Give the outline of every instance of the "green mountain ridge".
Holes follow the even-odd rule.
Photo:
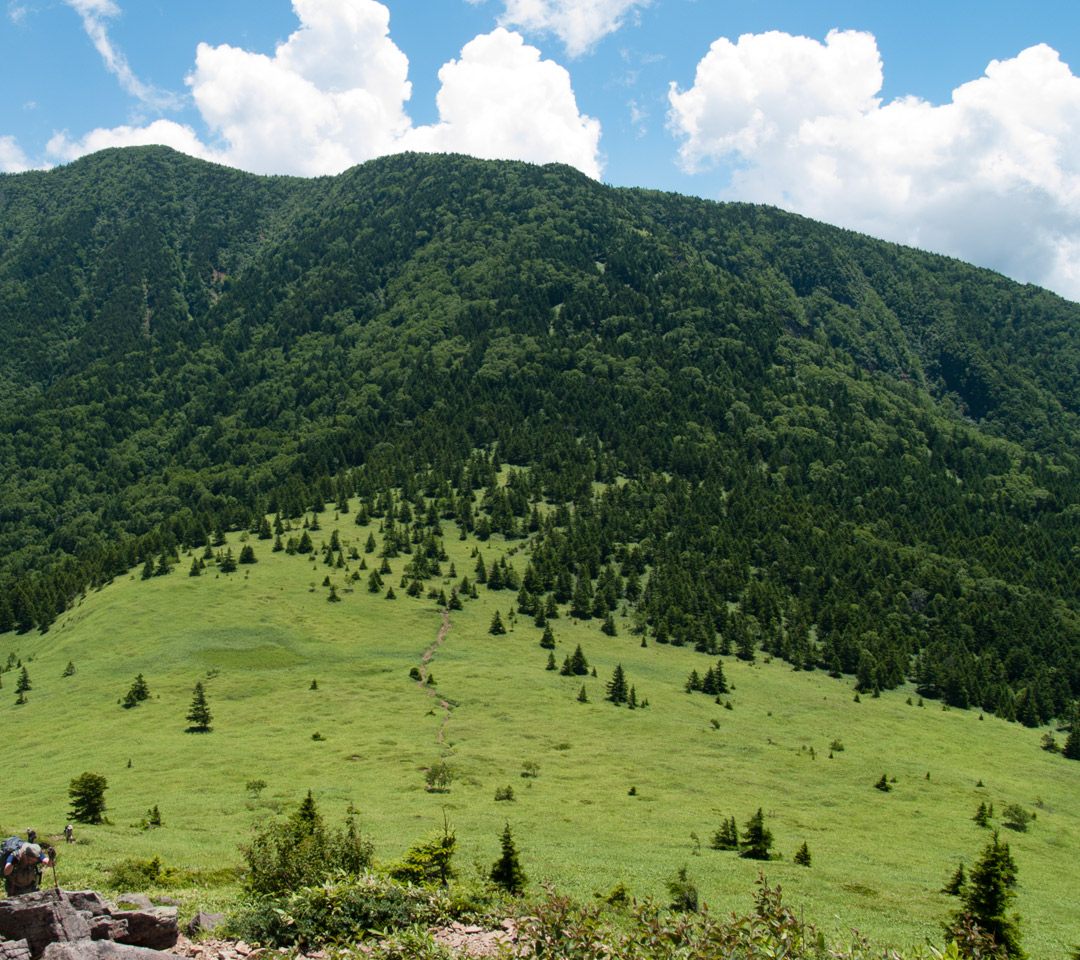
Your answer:
[[[482,519],[496,533],[519,535],[531,498],[575,505],[581,529],[549,537],[551,577],[564,569],[594,592],[619,543],[638,545],[635,575],[645,577],[636,609],[650,635],[709,650],[738,640],[802,665],[856,675],[867,690],[917,679],[924,694],[1038,722],[1074,723],[1080,686],[1080,627],[1076,590],[1080,306],[955,261],[887,244],[767,208],[605,187],[568,168],[401,154],[314,181],[258,177],[188,159],[162,147],[102,152],[55,171],[0,177],[0,631],[45,628],[78,596],[143,562],[267,514],[295,517],[335,499],[421,485],[448,516],[503,463],[529,468],[515,496],[490,495]],[[595,480],[610,492],[592,503]]]

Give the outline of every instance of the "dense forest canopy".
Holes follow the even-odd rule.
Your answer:
[[[0,176],[0,631],[45,629],[74,598],[155,555],[203,544],[214,530],[261,525],[268,514],[294,517],[360,493],[374,510],[390,488],[407,504],[418,536],[445,518],[500,535],[536,537],[525,604],[553,595],[590,617],[629,603],[640,629],[658,640],[749,657],[762,650],[801,667],[854,675],[860,689],[887,688],[914,678],[923,694],[1035,724],[1074,715],[1080,691],[1080,458],[1080,306],[961,263],[825,226],[775,209],[605,187],[566,167],[401,154],[318,180],[255,177],[155,147],[105,151],[52,171]],[[507,486],[494,480],[503,465],[517,466]],[[536,514],[538,498],[565,509]]]

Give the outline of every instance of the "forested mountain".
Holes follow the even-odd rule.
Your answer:
[[[832,228],[773,209],[605,187],[566,167],[401,154],[317,180],[253,177],[154,147],[100,153],[51,172],[0,176],[0,630],[45,629],[73,598],[155,555],[202,543],[217,529],[265,525],[265,515],[293,517],[359,493],[375,512],[391,487],[416,541],[442,517],[498,534],[537,538],[519,601],[524,610],[548,594],[591,617],[627,602],[650,638],[749,657],[763,650],[804,668],[851,674],[865,691],[916,679],[923,694],[1035,723],[1074,716],[1080,689],[1080,458],[1080,306],[981,269]],[[494,477],[505,464],[520,467],[504,487]],[[482,510],[474,516],[471,491],[486,488]],[[567,509],[535,512],[538,497]]]

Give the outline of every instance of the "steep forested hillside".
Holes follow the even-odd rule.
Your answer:
[[[259,178],[150,148],[99,153],[57,171],[0,176],[0,630],[45,629],[72,598],[152,556],[203,543],[214,530],[261,524],[264,513],[292,517],[359,493],[372,507],[390,486],[415,506],[399,518],[418,540],[441,516],[509,536],[538,535],[522,609],[550,594],[594,617],[625,601],[648,636],[710,652],[766,650],[808,669],[854,674],[861,689],[894,686],[913,675],[924,693],[1024,720],[1073,722],[1080,689],[1080,599],[1076,569],[1080,517],[1080,307],[946,258],[879,242],[766,208],[604,187],[567,168],[412,155],[386,158],[320,181]],[[493,479],[504,463],[523,467],[504,488]],[[532,508],[538,497],[568,508],[541,515]],[[487,487],[483,510],[473,516],[471,491]]]

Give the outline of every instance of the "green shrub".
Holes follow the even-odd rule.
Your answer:
[[[387,871],[392,878],[399,881],[416,884],[439,884],[446,886],[455,875],[452,859],[456,844],[456,834],[446,825],[440,833],[435,833],[409,849],[400,861],[390,865]]]
[[[281,947],[294,946],[302,947],[361,939],[366,932],[405,928],[417,923],[434,923],[447,918],[449,910],[445,900],[432,890],[399,883],[391,879],[370,876],[348,877],[339,874],[325,879],[320,884],[299,886],[294,892],[252,901],[238,912],[231,921],[232,932],[251,942]]]
[[[256,835],[249,846],[240,848],[248,867],[242,884],[246,893],[258,896],[276,896],[301,887],[319,883],[332,874],[359,875],[371,865],[372,844],[360,836],[351,818],[347,820],[343,829],[331,831],[326,828],[310,793],[287,822],[272,822]]]

